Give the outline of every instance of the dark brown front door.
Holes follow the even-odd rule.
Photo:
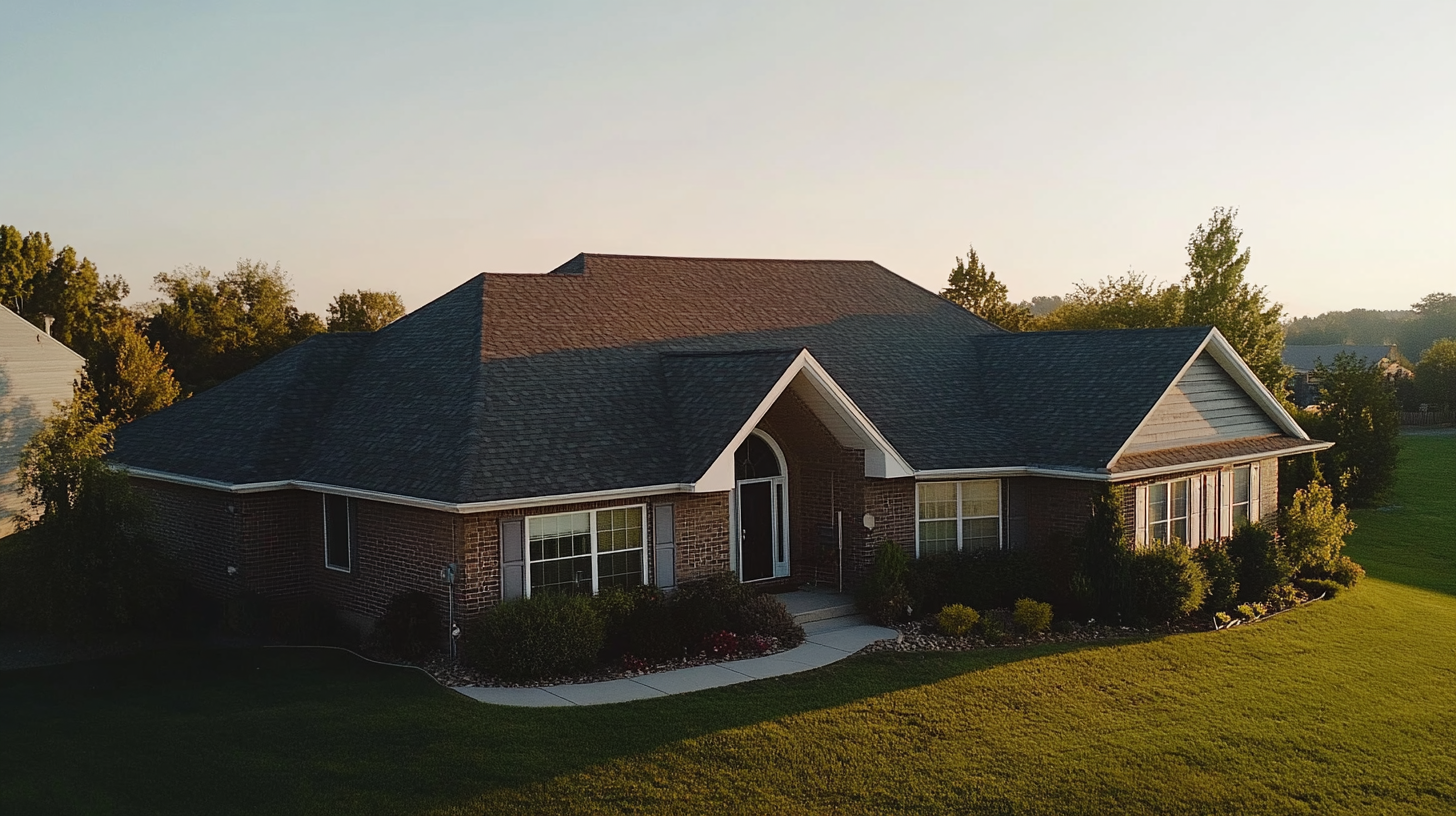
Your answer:
[[[749,581],[773,577],[774,518],[771,482],[764,481],[739,485],[741,540],[740,550],[741,580]]]

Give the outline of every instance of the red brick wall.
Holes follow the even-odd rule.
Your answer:
[[[1091,513],[1091,502],[1096,484],[1089,481],[1040,477],[1024,477],[1018,480],[1024,485],[1027,509],[1026,520],[1026,544],[1031,549],[1047,553],[1054,558],[1060,557],[1077,537],[1083,533]]]
[[[790,537],[790,568],[795,583],[817,581],[833,583],[838,578],[838,556],[836,546],[820,544],[821,527],[831,530],[836,526],[836,514],[842,512],[846,555],[863,545],[862,524],[857,521],[863,514],[864,452],[843,447],[796,394],[786,390],[757,425],[778,443],[784,454],[788,471],[788,494]]]
[[[846,534],[852,526],[860,533],[859,544],[851,553],[847,543],[846,562],[847,584],[851,574],[857,579],[862,578],[873,564],[875,551],[883,541],[892,541],[899,545],[911,559],[915,557],[916,541],[915,521],[916,517],[916,483],[912,477],[892,479],[865,478],[863,491],[864,501],[862,513],[857,514],[855,523],[846,522]],[[875,528],[870,531],[863,530],[862,517],[866,513],[875,516]]]
[[[460,516],[451,513],[373,501],[355,500],[354,545],[349,573],[325,567],[323,532],[323,500],[321,494],[309,493],[302,509],[310,533],[304,570],[315,592],[340,608],[370,617],[380,616],[393,596],[406,590],[420,590],[434,596],[443,615],[448,601],[448,587],[441,581],[440,572],[447,563],[460,561],[463,553]],[[457,604],[462,585],[457,577]]]
[[[216,491],[142,479],[132,478],[133,487],[150,501],[154,512],[151,532],[158,541],[164,555],[168,557],[186,580],[200,588],[221,597],[232,596],[244,588],[241,517],[238,513],[239,497]],[[236,574],[228,575],[228,567],[238,568]]]
[[[310,529],[306,509],[310,507],[310,498],[317,502],[317,495],[295,490],[284,490],[234,496],[239,513],[243,563],[241,568],[245,586],[251,590],[275,597],[290,597],[308,594],[312,590],[307,564]],[[322,546],[320,542],[319,551],[321,560]]]

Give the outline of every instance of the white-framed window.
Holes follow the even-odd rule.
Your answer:
[[[345,572],[352,571],[352,555],[354,547],[356,513],[354,500],[348,497],[329,494],[323,494],[322,498],[323,506],[325,565],[328,569]]]
[[[1190,501],[1190,484],[1188,478],[1147,485],[1147,525],[1145,538],[1147,542],[1164,542],[1175,541],[1186,544],[1190,542],[1189,529]]]
[[[1001,526],[1001,484],[999,480],[975,480],[954,482],[922,482],[917,485],[917,553],[922,556],[961,550],[999,549],[1002,545]]]
[[[526,517],[527,559],[527,595],[539,592],[558,592],[592,594],[611,587],[631,588],[646,583],[646,562],[645,505]]]
[[[1236,528],[1251,521],[1252,514],[1251,510],[1253,490],[1252,466],[1246,465],[1233,468],[1232,475],[1232,494],[1230,502],[1233,528]]]

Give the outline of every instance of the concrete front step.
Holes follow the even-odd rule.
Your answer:
[[[803,625],[816,622],[854,616],[857,612],[853,597],[846,593],[801,590],[779,594],[775,596],[784,603],[796,623]]]
[[[855,604],[850,603],[825,607],[801,612],[794,615],[795,622],[802,626],[806,624],[834,619],[854,616],[858,614]]]

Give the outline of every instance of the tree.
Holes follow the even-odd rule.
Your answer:
[[[1311,437],[1336,442],[1334,449],[1317,454],[1322,470],[1330,480],[1336,504],[1371,506],[1394,484],[1400,422],[1399,409],[1392,386],[1376,363],[1368,363],[1350,352],[1336,355],[1333,365],[1318,364],[1314,373],[1320,379],[1321,393],[1318,413],[1304,415]]]
[[[1421,400],[1434,405],[1456,406],[1456,339],[1444,338],[1436,341],[1422,355],[1416,370],[1416,388]]]
[[[1036,321],[1035,329],[1042,330],[1153,328],[1178,325],[1180,295],[1177,287],[1160,287],[1148,277],[1130,271],[1125,276],[1101,280],[1094,284],[1078,283],[1074,291],[1062,300],[1062,305]]]
[[[132,321],[118,321],[105,332],[104,339],[96,354],[87,359],[85,370],[87,380],[95,390],[98,414],[119,425],[162,409],[176,402],[181,395],[181,389],[166,361],[166,353],[159,343],[149,343]]]
[[[358,331],[369,332],[375,331],[404,316],[406,312],[402,299],[393,291],[385,292],[358,290],[354,293],[341,292],[328,307],[327,329],[331,332]]]
[[[98,414],[95,391],[84,380],[76,386],[71,400],[60,404],[23,448],[18,470],[19,487],[30,505],[38,512],[37,522],[65,515],[73,506],[82,482],[88,472],[101,465],[101,457],[111,450],[110,434],[114,427],[110,420]]]
[[[1269,302],[1263,287],[1255,287],[1244,281],[1244,273],[1250,261],[1250,251],[1240,246],[1243,232],[1234,225],[1237,210],[1216,207],[1207,224],[1196,228],[1187,245],[1188,272],[1182,283],[1181,326],[1215,325],[1269,390],[1281,396],[1290,373],[1283,364],[1281,357],[1284,342],[1282,305]]]
[[[101,278],[95,265],[68,245],[58,252],[53,250],[49,236],[42,233],[31,233],[23,237],[14,226],[0,226],[0,300],[38,327],[45,328],[47,317],[54,319],[49,333],[86,358],[95,353],[105,328],[126,314],[121,302],[129,293],[129,287],[119,276]]]
[[[242,259],[232,271],[216,280],[206,268],[188,267],[156,275],[155,286],[165,297],[147,324],[146,337],[165,348],[182,388],[192,392],[201,391],[252,367],[325,328],[316,314],[300,312],[293,304],[293,292],[281,267]]]
[[[1344,538],[1355,529],[1355,523],[1350,521],[1345,506],[1334,504],[1332,488],[1318,481],[1312,481],[1307,487],[1295,491],[1290,507],[1281,514],[1279,524],[1281,539],[1294,570],[1322,570],[1335,561],[1344,546]]]
[[[1012,331],[1020,331],[1028,328],[1031,322],[1030,308],[1009,302],[1007,288],[980,260],[972,245],[968,250],[965,259],[957,257],[955,266],[950,274],[947,288],[940,293],[943,297],[990,322]]]

